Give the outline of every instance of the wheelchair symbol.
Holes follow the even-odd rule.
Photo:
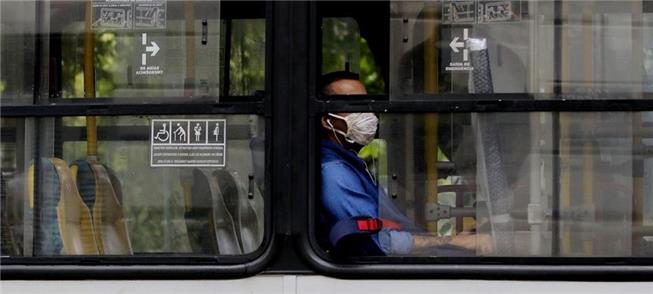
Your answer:
[[[158,130],[157,134],[155,135],[154,139],[159,141],[160,142],[166,142],[168,141],[170,137],[170,133],[167,129],[166,127],[166,123],[163,123],[162,125],[162,129]]]

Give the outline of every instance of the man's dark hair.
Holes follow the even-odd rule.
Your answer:
[[[339,80],[359,80],[360,76],[355,73],[347,71],[334,71],[336,72],[331,72],[321,76],[319,85],[320,93],[324,95],[329,95],[329,93],[326,93],[326,87],[332,83]]]

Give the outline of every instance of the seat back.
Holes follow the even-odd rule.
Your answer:
[[[73,180],[70,169],[65,161],[55,158],[41,159],[39,167],[38,182],[39,211],[38,224],[35,236],[38,240],[34,249],[34,254],[39,256],[48,255],[90,255],[98,253],[90,212],[81,198]],[[28,191],[30,199],[34,199],[35,166],[31,165],[28,171]]]
[[[63,244],[61,228],[57,210],[61,199],[61,186],[59,176],[52,162],[48,159],[41,159],[38,166],[31,165],[28,172],[28,190],[30,194],[30,199],[38,199],[38,207],[32,201],[32,206],[35,210],[36,220],[34,235],[36,241],[33,248],[35,256],[41,256],[66,254]]]
[[[245,194],[237,182],[237,174],[226,170],[216,170],[213,174],[219,187],[221,194],[225,201],[227,208],[234,219],[239,242],[244,253],[250,253],[257,249],[261,241],[259,227],[258,217],[252,206],[249,202]]]
[[[97,191],[93,212],[93,216],[100,253],[106,255],[129,255],[133,254],[126,224],[124,220],[121,201],[122,193],[121,185],[118,180],[107,167],[99,163],[90,163],[96,177]]]
[[[214,227],[212,208],[213,204],[209,180],[201,170],[197,169],[193,171],[193,180],[186,210],[184,216],[189,240],[193,253],[215,255],[219,254],[217,239],[213,229]]]
[[[254,178],[256,182],[258,188],[263,194],[265,190],[264,188],[265,170],[265,142],[263,138],[257,137],[253,137],[250,141],[250,148],[252,152],[252,158],[254,173]]]
[[[85,204],[89,207],[92,215],[95,236],[99,253],[105,255],[129,255],[133,254],[127,228],[122,210],[122,191],[120,183],[118,179],[112,171],[98,162],[80,160],[75,162],[72,166],[73,173],[76,180],[77,187]]]
[[[235,222],[233,217],[228,209],[219,186],[211,172],[205,170],[197,169],[193,171],[193,183],[191,201],[193,207],[186,214],[187,227],[189,228],[189,234],[194,252],[205,253],[215,253],[223,255],[231,255],[242,254],[242,250],[240,244]]]
[[[4,177],[0,172],[0,201],[3,205],[0,206],[0,254],[7,256],[17,256],[21,255],[20,251],[19,246],[15,241],[15,237],[13,236],[10,223],[11,223],[10,217],[8,215],[9,205],[7,189],[7,183]]]

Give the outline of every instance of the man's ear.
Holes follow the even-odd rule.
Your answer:
[[[325,116],[321,116],[320,121],[321,124],[323,128],[328,129],[326,130],[331,130],[332,127],[331,127],[327,121],[329,118]]]

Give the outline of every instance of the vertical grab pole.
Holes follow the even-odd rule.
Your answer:
[[[637,150],[644,150],[645,146],[642,142],[641,132],[642,130],[642,117],[641,113],[633,113],[632,124],[633,131],[632,146],[633,182],[632,218],[632,223],[631,227],[634,229],[643,225],[644,193],[644,182],[645,162],[643,156],[637,156]],[[632,253],[635,254],[640,246],[639,245],[641,236],[633,231],[632,236]]]
[[[92,14],[93,10],[92,5],[92,1],[87,0],[85,7],[85,20],[84,43],[83,76],[84,74],[84,98],[95,98],[96,95],[95,90],[94,55],[94,36],[91,25],[92,23]],[[97,160],[97,128],[96,117],[92,116],[86,116],[86,123],[87,145],[87,156],[89,160]]]
[[[569,113],[559,113],[559,155],[560,161],[559,165],[560,171],[560,180],[559,205],[558,209],[562,212],[570,211],[571,205],[571,187],[570,134],[571,118]],[[569,3],[562,0],[561,7],[561,14],[556,16],[560,18],[561,49],[560,80],[560,92],[564,95],[568,90],[565,84],[570,80],[569,65],[570,56],[569,55],[569,48],[570,41],[569,32],[569,28],[564,26],[568,23],[565,18],[569,18]],[[561,216],[558,220],[560,228],[560,256],[571,254],[571,229],[568,223],[565,223]]]
[[[425,94],[433,94],[438,93],[439,87],[439,53],[438,49],[440,12],[437,5],[429,3],[424,6],[424,13],[425,17],[424,24],[424,33],[427,37],[424,42],[424,90]],[[426,183],[427,203],[438,203],[438,188],[437,184],[438,178],[437,162],[438,158],[438,138],[439,116],[437,113],[430,113],[425,115],[424,123],[425,125],[425,144],[426,176]],[[427,227],[428,232],[437,232],[437,222],[428,222]]]
[[[544,226],[543,221],[544,209],[543,192],[541,188],[542,175],[543,171],[540,169],[542,162],[542,158],[539,153],[544,147],[541,141],[544,141],[541,135],[541,129],[545,120],[544,113],[531,113],[529,118],[530,122],[531,138],[530,142],[531,146],[530,163],[529,195],[529,208],[530,250],[530,255],[543,255],[542,237]],[[538,217],[533,217],[534,221],[531,221],[531,214],[536,214]]]
[[[570,118],[569,113],[560,113],[559,118],[559,125],[560,129],[559,136],[560,178],[560,212],[568,212],[571,207],[571,178],[570,129]],[[559,220],[561,229],[560,233],[561,248],[560,252],[561,256],[567,255],[571,253],[571,230],[569,225],[561,216]]]
[[[594,200],[594,162],[593,149],[591,134],[587,132],[583,135],[582,160],[582,202],[585,207],[593,207]],[[589,236],[593,236],[588,232],[580,232],[583,255],[591,256],[594,250],[593,241]],[[584,122],[586,129],[593,127],[593,115],[589,114],[581,117],[588,120]],[[594,221],[599,221],[595,219]]]
[[[196,87],[195,66],[195,48],[194,11],[194,2],[189,0],[184,2],[185,29],[186,61],[186,69],[184,85],[184,95],[189,97],[194,95],[194,91]]]
[[[594,117],[591,113],[582,116],[585,133],[583,136],[582,159],[582,202],[585,207],[593,207],[594,201],[594,161],[592,140],[590,131],[594,126]],[[582,17],[583,29],[583,53],[583,71],[584,81],[592,86],[594,85],[594,71],[593,60],[594,56],[593,43],[593,3],[589,2],[583,4]],[[594,251],[593,240],[586,237],[582,237],[582,253],[591,257]],[[588,235],[581,234],[581,236],[593,236],[588,232],[582,232]]]
[[[633,175],[632,227],[633,228],[643,226],[644,192],[644,158],[640,155],[638,156],[636,150],[643,150],[641,134],[642,128],[642,112],[637,112],[632,114],[633,130],[632,153]],[[635,65],[639,64],[643,64],[643,35],[642,28],[639,24],[643,24],[643,1],[641,2],[633,2],[631,9],[632,17],[631,21],[633,45],[632,48],[632,60],[631,64]],[[643,74],[640,68],[633,66],[632,80],[636,82],[633,86],[633,91],[637,93],[643,93]],[[639,246],[641,236],[634,233],[632,235],[632,253],[636,253]]]

